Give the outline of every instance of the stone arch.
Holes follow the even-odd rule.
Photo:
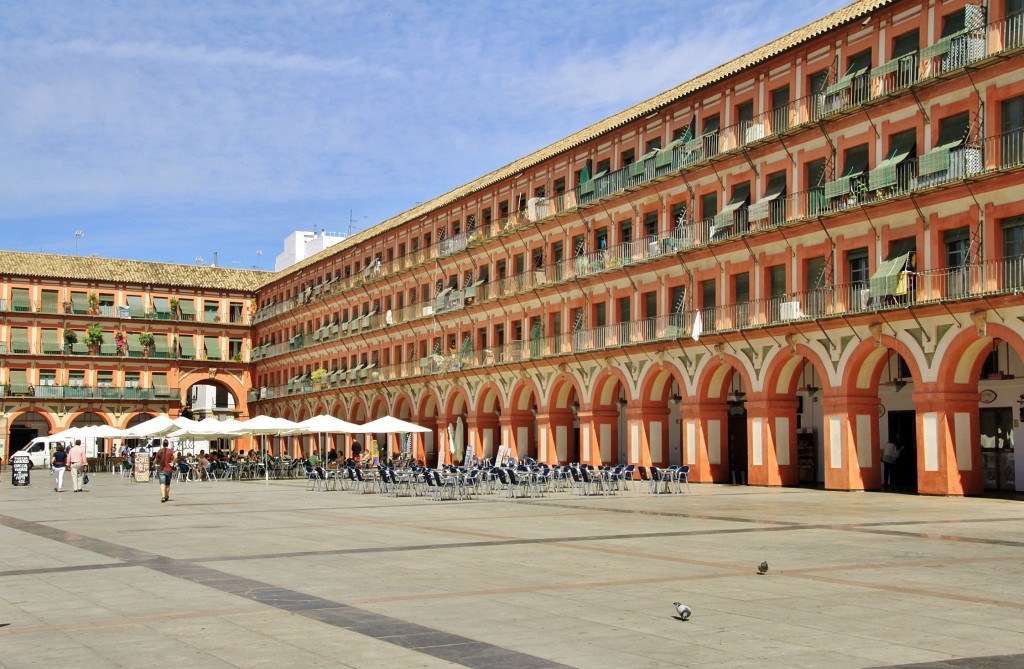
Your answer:
[[[528,458],[540,460],[538,428],[539,422],[537,418],[542,408],[542,393],[536,382],[529,378],[518,378],[509,389],[508,404],[501,417],[502,433],[502,443],[511,447],[511,455],[519,459]]]
[[[627,435],[628,461],[642,465],[654,465],[658,466],[683,465],[681,429],[681,411],[685,381],[682,371],[671,362],[665,361],[646,369],[639,383],[637,401],[627,409]]]
[[[470,437],[470,444],[478,458],[493,459],[497,454],[497,448],[500,444],[500,415],[503,409],[501,388],[492,381],[485,381],[477,392],[476,402],[470,414],[471,427],[467,430]]]
[[[787,348],[777,351],[767,359],[762,374],[762,387],[767,397],[793,397],[799,388],[801,376],[805,367],[809,364],[824,385],[831,377],[830,368],[822,358],[820,352],[804,344],[794,344]]]
[[[842,387],[857,394],[877,395],[882,372],[892,352],[898,354],[907,365],[915,384],[924,383],[924,371],[920,361],[906,343],[890,335],[883,334],[877,340],[867,339],[856,345],[844,366]]]
[[[40,428],[36,436],[46,436],[59,431],[52,415],[47,412],[26,407],[13,410],[8,415],[6,420],[5,437],[7,452],[0,455],[6,458],[23,447],[31,440],[30,433],[13,435],[11,429],[19,419],[24,420],[26,416],[31,416],[40,423]],[[42,430],[45,425],[45,431]]]
[[[937,372],[938,383],[976,388],[983,364],[993,343],[997,341],[1006,342],[1020,357],[1024,359],[1024,339],[1018,332],[998,323],[986,323],[984,334],[979,334],[975,327],[963,330],[952,337],[944,348]]]
[[[192,387],[196,385],[210,385],[222,388],[231,395],[234,405],[234,411],[240,415],[248,416],[247,397],[246,387],[242,381],[229,374],[218,373],[214,367],[205,373],[198,371],[194,371],[183,374],[179,379],[180,394],[180,400],[183,404]]]

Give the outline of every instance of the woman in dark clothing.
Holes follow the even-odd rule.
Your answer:
[[[67,453],[62,442],[58,442],[56,449],[52,455],[51,466],[55,479],[55,492],[63,492],[62,487],[62,482],[63,476],[66,470],[67,460]]]

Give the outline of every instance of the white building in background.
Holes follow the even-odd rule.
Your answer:
[[[314,231],[295,231],[284,240],[284,251],[275,257],[275,271],[280,271],[297,263],[343,240],[345,236],[340,233],[322,231],[318,234]]]

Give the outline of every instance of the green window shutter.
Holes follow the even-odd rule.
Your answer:
[[[180,351],[180,357],[184,359],[195,359],[195,343],[192,335],[178,335],[178,343]]]
[[[49,355],[58,354],[61,352],[61,346],[59,340],[57,329],[42,329],[42,342],[43,354]]]
[[[208,360],[222,360],[221,355],[218,337],[204,337],[204,346],[205,358]]]
[[[162,333],[154,333],[154,357],[161,358],[166,358],[171,357],[166,335]]]
[[[58,313],[59,301],[59,293],[55,290],[42,290],[42,307],[43,313],[54,314]]]
[[[170,314],[169,300],[165,297],[153,297],[153,304],[154,312],[156,312],[158,318],[168,318]]]
[[[12,291],[11,311],[25,312],[30,311],[31,305],[29,294],[29,289],[25,288],[13,288]]]
[[[71,292],[71,298],[73,313],[78,314],[87,314],[89,309],[87,294],[84,292]]]
[[[126,295],[129,309],[129,314],[131,318],[143,318],[145,315],[145,310],[143,304],[142,296],[138,295]]]
[[[139,341],[140,333],[128,333],[126,338],[128,351],[129,355],[136,354],[140,354],[141,356],[142,347]]]
[[[193,299],[189,298],[184,298],[179,300],[178,304],[180,313],[184,316],[195,316],[196,312],[195,303]]]
[[[30,352],[29,347],[28,329],[23,327],[12,327],[10,331],[11,333],[11,353],[26,354]]]

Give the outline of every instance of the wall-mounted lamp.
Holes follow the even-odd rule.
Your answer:
[[[496,405],[494,409],[494,414],[498,417],[500,417],[501,413],[501,407]]]
[[[677,393],[670,396],[669,401],[672,406],[679,406],[681,403],[682,397]]]
[[[580,404],[578,400],[579,399],[574,399],[574,400],[571,406],[572,411],[574,415],[578,415],[580,408]]]
[[[620,398],[617,403],[618,407],[620,411],[624,409],[627,405],[627,402],[625,398]]]

